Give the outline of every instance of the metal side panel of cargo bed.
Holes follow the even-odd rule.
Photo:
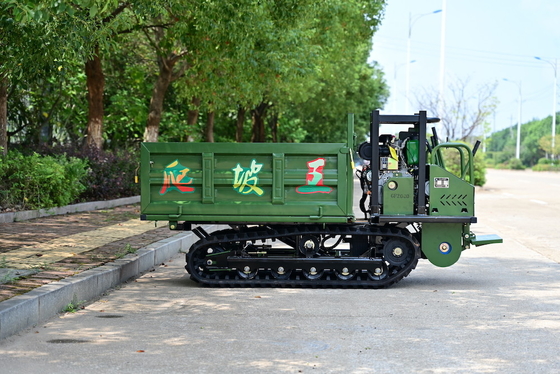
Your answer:
[[[299,223],[344,222],[353,221],[352,201],[353,185],[352,152],[346,143],[299,144],[259,143],[143,143],[141,153],[141,219],[195,222]]]

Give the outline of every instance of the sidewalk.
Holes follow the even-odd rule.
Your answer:
[[[77,274],[88,269],[97,267],[121,257],[153,242],[176,235],[176,233],[168,229],[164,223],[160,223],[160,227],[156,228],[153,222],[139,221],[139,204],[130,204],[101,210],[102,202],[93,205],[99,209],[86,212],[50,216],[22,221],[5,223],[0,224],[0,301],[25,293],[36,287]],[[105,203],[110,206],[111,202]]]
[[[0,217],[0,252],[0,339],[52,317],[70,303],[74,305],[93,299],[109,289],[128,279],[159,265],[180,251],[186,251],[193,242],[193,233],[179,233],[169,230],[166,222],[159,222],[159,228],[152,222],[139,220],[139,203],[130,204],[130,200],[122,200],[126,205],[114,207],[115,201],[94,203],[90,206],[96,210],[74,213],[48,216],[15,222],[9,217]],[[37,217],[39,212],[27,212],[25,217]],[[75,207],[69,206],[60,211],[75,211]]]

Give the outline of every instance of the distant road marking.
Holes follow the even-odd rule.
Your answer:
[[[543,205],[548,205],[548,203],[540,200],[531,199],[530,202],[532,202]]]

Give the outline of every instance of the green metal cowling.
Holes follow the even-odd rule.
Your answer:
[[[441,166],[443,168],[445,168],[441,154],[441,149],[450,148],[455,148],[459,152],[460,158],[460,169],[461,173],[460,178],[466,180],[468,175],[468,181],[472,184],[474,184],[474,157],[471,149],[468,145],[461,143],[455,143],[449,142],[440,144],[433,148],[431,156],[431,163]]]

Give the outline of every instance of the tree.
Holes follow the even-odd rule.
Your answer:
[[[4,61],[0,66],[0,75],[4,87],[8,79],[43,75],[66,59],[81,58],[86,60],[85,69],[88,80],[88,100],[90,104],[90,112],[88,120],[89,142],[98,146],[102,141],[101,131],[103,106],[102,95],[104,84],[104,75],[100,72],[101,62],[98,50],[116,26],[113,22],[115,17],[127,7],[129,3],[120,3],[116,1],[88,0],[78,0],[70,2],[59,0],[22,1],[13,0],[2,3],[0,10],[2,50],[7,52]],[[0,133],[6,132],[2,127],[4,121],[0,119]],[[97,16],[102,17],[97,22],[93,21]],[[107,10],[114,5],[117,10]],[[5,92],[1,89],[0,94]]]
[[[554,150],[552,147],[552,134],[550,134],[544,136],[539,139],[538,143],[539,147],[547,153],[547,155],[556,155],[556,156],[560,154],[560,135],[555,135]]]
[[[187,50],[182,48],[173,48],[175,44],[166,33],[166,28],[162,26],[158,26],[148,30],[143,30],[151,45],[156,51],[156,57],[158,69],[158,74],[153,88],[153,92],[150,100],[147,120],[144,135],[144,142],[157,142],[164,103],[164,98],[170,84],[178,79],[184,72],[188,66],[185,62],[176,69],[174,68],[182,58],[187,54]],[[153,37],[149,33],[153,32]]]
[[[7,77],[0,75],[0,150],[1,154],[5,156],[7,153],[8,146],[7,125],[7,99],[8,81]]]
[[[449,95],[443,99],[442,112],[439,114],[439,98],[438,91],[432,87],[424,88],[416,98],[419,107],[424,108],[430,113],[439,115],[441,120],[441,125],[444,131],[441,135],[453,140],[466,140],[471,136],[485,123],[487,118],[492,114],[498,104],[498,100],[495,96],[496,82],[492,83],[483,84],[475,88],[474,90],[469,87],[469,79],[460,79],[458,78],[450,84],[448,88]]]
[[[214,139],[218,141],[249,141],[249,133],[258,141],[300,141],[309,133],[314,132],[313,141],[337,137],[332,123],[344,123],[347,112],[366,113],[382,104],[386,92],[381,72],[365,62],[384,2],[379,0],[328,0],[318,3],[312,0],[257,1],[252,0],[169,2],[165,1],[37,0],[8,0],[8,14],[17,26],[5,26],[7,18],[1,15],[2,47],[10,61],[0,63],[0,71],[8,80],[6,95],[12,94],[11,123],[28,144],[36,142],[41,127],[49,126],[49,134],[76,145],[77,135],[85,130],[85,118],[89,115],[87,143],[98,148],[105,138],[110,140],[106,146],[117,147],[139,139],[155,140],[161,131],[165,140]],[[88,86],[88,96],[83,95],[83,85]],[[76,105],[80,110],[71,109],[68,105]],[[4,91],[0,84],[0,99]]]
[[[0,3],[0,49],[2,53],[2,60],[0,60],[0,144],[3,154],[7,152],[10,133],[8,131],[8,95],[11,85],[27,77],[36,77],[46,74],[55,68],[57,58],[72,53],[74,46],[61,36],[67,33],[74,25],[73,21],[62,25],[59,19],[50,16],[51,12],[60,10],[55,6],[52,10],[45,4],[36,4],[30,1],[26,2],[10,1]]]
[[[103,0],[81,0],[81,3],[74,6],[77,10],[77,14],[89,27],[88,32],[92,33],[95,37],[92,54],[85,61],[85,71],[87,79],[88,101],[89,109],[88,114],[86,146],[99,149],[103,146],[103,125],[104,111],[103,96],[105,88],[105,76],[103,70],[101,52],[103,47],[107,48],[110,39],[122,33],[128,33],[133,30],[154,27],[151,25],[147,25],[143,20],[147,18],[156,17],[159,13],[158,2],[150,2],[138,1],[133,4],[127,1],[113,1],[107,2]]]

